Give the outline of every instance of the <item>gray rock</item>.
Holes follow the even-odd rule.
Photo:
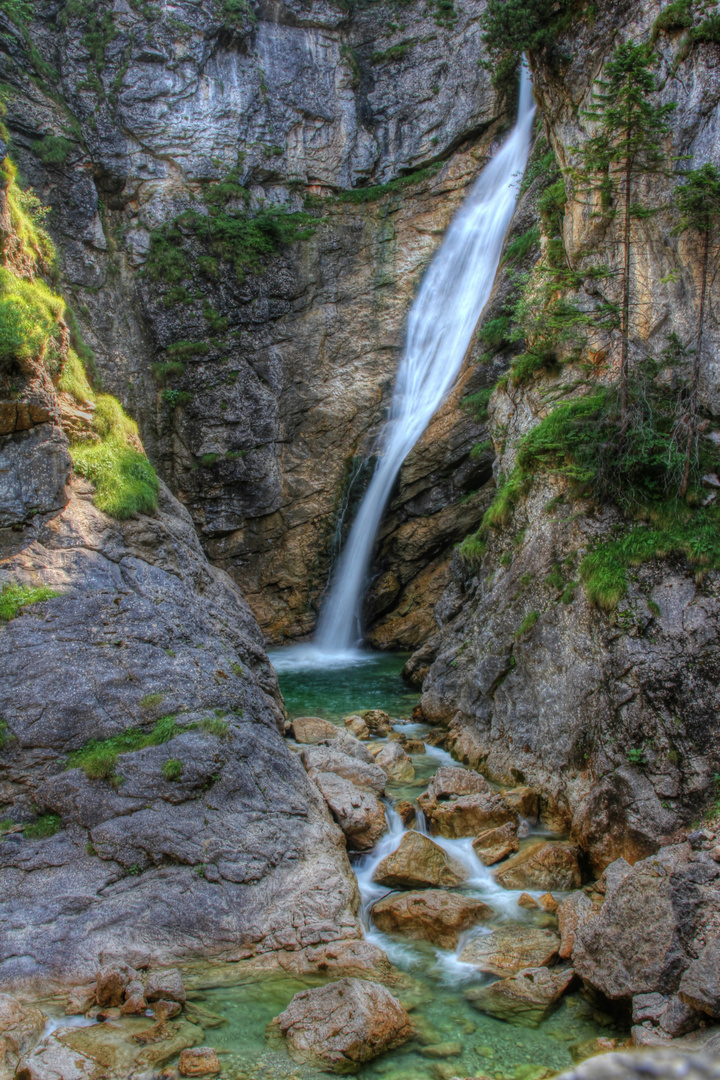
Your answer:
[[[66,488],[72,468],[67,438],[60,427],[43,422],[28,430],[0,437],[0,528],[23,523],[37,514],[45,514],[64,508],[68,499]]]
[[[679,997],[685,1004],[714,1018],[720,1018],[720,938],[716,933],[705,946],[699,956],[691,962],[681,979],[679,987]]]
[[[357,757],[353,757],[335,748],[334,741],[327,747],[316,746],[302,751],[301,757],[310,778],[315,780],[320,773],[331,772],[346,779],[360,789],[369,791],[379,796],[384,794],[387,778],[385,772],[375,763],[370,764]]]
[[[716,1080],[720,1075],[720,1060],[714,1057],[668,1049],[635,1053],[610,1053],[591,1058],[560,1076],[559,1080],[625,1080],[666,1080],[671,1077],[675,1080]]]
[[[145,981],[144,988],[144,997],[151,1002],[163,1000],[184,1003],[186,999],[186,994],[181,975],[177,968],[170,968],[150,974]]]

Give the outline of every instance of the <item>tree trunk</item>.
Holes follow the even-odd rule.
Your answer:
[[[686,453],[680,492],[680,496],[684,497],[687,491],[693,454],[697,436],[697,407],[704,324],[704,317],[709,250],[710,232],[709,228],[705,230],[702,262],[701,279],[700,307],[695,354],[693,360],[690,403],[690,430],[688,434]]]

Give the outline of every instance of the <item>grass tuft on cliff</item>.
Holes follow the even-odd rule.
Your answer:
[[[184,729],[178,727],[174,716],[166,716],[157,721],[152,730],[148,731],[139,728],[130,728],[104,740],[90,740],[84,747],[68,755],[67,768],[80,768],[89,779],[98,779],[107,780],[114,784],[119,782],[116,772],[117,758],[121,754],[163,744],[170,740]]]
[[[40,279],[30,280],[18,277],[8,267],[0,267],[0,361],[23,360],[44,356],[53,334],[57,331],[64,312],[64,301],[52,291],[46,283]]]
[[[15,618],[24,607],[51,599],[60,595],[58,591],[46,586],[35,586],[25,585],[15,582],[11,582],[4,585],[0,591],[0,624],[8,622]]]
[[[99,442],[75,442],[71,449],[76,472],[92,482],[96,488],[93,500],[98,509],[117,519],[124,520],[138,513],[152,514],[157,508],[159,484],[155,471],[142,450],[136,423],[127,416],[119,402],[110,395],[98,395],[93,426],[99,437]]]

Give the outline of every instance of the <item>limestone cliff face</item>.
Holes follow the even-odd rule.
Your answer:
[[[544,820],[573,831],[596,873],[620,854],[632,861],[651,852],[683,824],[702,816],[712,795],[719,762],[716,734],[720,661],[718,574],[693,571],[682,556],[655,559],[630,570],[628,593],[610,615],[589,604],[577,573],[584,553],[625,525],[617,511],[576,496],[561,475],[537,474],[503,527],[489,531],[486,552],[473,566],[455,558],[452,581],[435,610],[439,630],[413,658],[407,672],[422,688],[425,715],[449,726],[449,742],[461,756],[504,782],[523,780],[542,789]],[[671,331],[687,342],[694,331],[698,312],[699,262],[688,241],[673,234],[669,178],[657,177],[644,182],[643,196],[666,209],[637,222],[631,267],[633,306],[633,362],[648,354],[661,357]],[[546,132],[562,167],[572,166],[592,127],[586,115],[593,83],[620,42],[647,39],[662,5],[600,4],[592,25],[581,18],[560,45],[569,60],[552,66],[535,57],[532,70]],[[720,161],[716,135],[720,96],[717,44],[698,44],[681,57],[682,30],[657,35],[659,101],[676,103],[667,146],[668,158],[687,157],[689,168]],[[591,361],[604,363],[611,374],[619,353],[619,338],[608,332],[590,341],[579,362],[497,390],[490,404],[490,428],[496,455],[495,472],[508,477],[517,459],[518,444],[567,394],[584,393]],[[597,241],[598,221],[569,176],[563,240],[569,265],[577,266]],[[710,422],[704,437],[718,439],[717,323],[712,319],[711,343],[703,354],[700,394]],[[618,268],[618,226],[611,223],[602,239],[603,258]],[[591,304],[598,297],[591,280],[585,281],[584,303]],[[669,368],[659,378],[673,379]]]
[[[30,82],[32,67],[18,30],[6,27],[3,77],[19,91],[9,99],[8,119],[24,176],[55,209],[51,224],[63,253],[64,273],[105,383],[137,417],[149,456],[191,513],[208,555],[240,584],[269,641],[310,632],[335,551],[334,537],[348,497],[357,497],[363,476],[348,494],[349,480],[371,449],[386,409],[412,293],[452,214],[507,119],[507,103],[500,101],[479,61],[481,0],[476,0],[453,15],[424,4],[337,7],[326,3],[174,5],[151,18],[123,4],[65,17],[62,6],[36,21],[30,32],[44,58],[57,69],[56,89],[65,106]],[[193,270],[186,302],[168,306],[166,289],[142,276],[152,230],[202,202],[202,192],[233,171],[258,207],[264,200],[297,211],[312,193],[319,222],[312,237],[286,249],[240,283],[226,263],[216,279]],[[383,613],[400,603],[419,609],[413,628],[385,626],[377,642],[415,645],[427,632],[440,586],[426,564],[465,533],[465,514],[455,524],[432,522],[424,547],[400,530],[391,546],[408,552],[400,582],[382,582]],[[418,482],[410,479],[398,520],[437,515],[440,489],[456,501],[473,486],[466,456],[476,438],[456,409],[462,435],[446,419],[447,447],[433,467],[432,493],[420,498]],[[185,400],[173,406],[151,377],[151,367],[177,341],[203,343],[171,385]],[[390,181],[434,162],[440,171],[367,202],[336,202],[332,193]],[[70,138],[65,160],[49,164],[40,138],[50,135]],[[92,40],[93,17],[104,27]],[[227,324],[208,321],[208,309]],[[465,468],[457,484],[449,474]]]

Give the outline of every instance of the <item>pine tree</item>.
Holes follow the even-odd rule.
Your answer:
[[[684,467],[680,490],[680,495],[684,497],[687,491],[693,455],[696,453],[698,392],[706,311],[706,300],[709,264],[713,240],[720,223],[720,174],[714,165],[706,164],[700,168],[686,173],[675,194],[675,200],[682,218],[676,231],[682,233],[689,231],[695,234],[699,242],[700,260],[700,301],[691,381],[689,425]]]
[[[597,130],[580,152],[582,165],[578,175],[581,182],[599,191],[602,216],[619,220],[622,259],[619,321],[621,336],[620,386],[621,428],[626,431],[628,422],[629,351],[631,326],[631,257],[633,241],[632,222],[655,212],[638,201],[640,178],[649,173],[667,173],[667,156],[662,142],[669,133],[668,116],[675,104],[655,105],[650,100],[656,88],[653,70],[655,55],[648,45],[629,42],[618,47],[606,66],[604,79],[598,81],[594,89],[592,106],[584,115],[597,124]]]

